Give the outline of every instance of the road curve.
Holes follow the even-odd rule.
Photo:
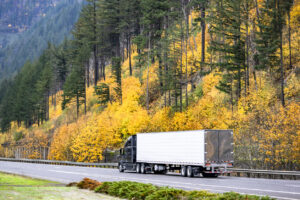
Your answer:
[[[189,190],[205,190],[220,193],[232,191],[245,194],[266,195],[277,199],[290,200],[300,200],[300,180],[280,180],[256,178],[230,177],[224,176],[217,178],[202,178],[204,177],[187,178],[174,174],[162,175],[127,173],[119,173],[119,171],[115,169],[82,167],[72,166],[64,166],[40,164],[24,163],[0,161],[0,171],[44,179],[55,181],[63,183],[77,182],[86,177],[100,181],[120,181],[125,180],[146,183],[150,183],[161,186],[167,186]]]

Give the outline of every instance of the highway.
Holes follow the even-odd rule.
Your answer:
[[[160,186],[167,186],[184,189],[185,190],[205,190],[220,193],[232,191],[245,194],[266,195],[278,199],[289,200],[296,199],[300,199],[300,180],[280,180],[256,178],[230,177],[226,176],[221,176],[217,178],[208,178],[198,177],[190,178],[182,177],[176,174],[158,175],[151,174],[119,173],[117,169],[99,168],[80,167],[74,166],[52,165],[0,161],[0,171],[10,173],[28,176],[31,177],[55,181],[63,183],[77,182],[86,177],[97,180],[102,182],[107,181],[123,181],[123,180],[140,182],[145,183],[151,183]]]

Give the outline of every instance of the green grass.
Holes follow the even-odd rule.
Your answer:
[[[107,200],[118,199],[108,196],[94,193],[94,192],[86,190],[81,190],[74,187],[66,187],[62,184],[56,182],[29,178],[21,176],[6,174],[0,172],[0,200],[70,200],[68,199],[77,200],[87,200],[92,199],[96,200],[103,199]]]
[[[38,179],[34,179],[20,176],[8,174],[5,174],[0,172],[0,186],[5,186],[5,185],[12,186],[47,186],[55,184],[59,184],[56,182],[49,181]],[[1,187],[0,188],[1,190]]]

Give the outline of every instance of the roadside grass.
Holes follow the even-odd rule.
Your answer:
[[[91,191],[86,190],[82,190],[75,187],[65,187],[65,185],[56,182],[30,178],[16,175],[1,173],[0,171],[0,200],[71,200],[69,199],[76,200],[116,200],[120,198],[112,197],[102,194],[98,194]]]

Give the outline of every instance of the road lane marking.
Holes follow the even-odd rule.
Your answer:
[[[287,186],[296,187],[300,187],[300,185],[285,185]]]
[[[99,177],[121,180],[128,180],[128,179],[141,181],[141,180],[156,184],[157,185],[166,186],[170,185],[169,186],[180,188],[192,189],[199,190],[205,190],[202,188],[197,188],[199,187],[177,185],[178,184],[193,185],[206,186],[208,185],[196,184],[189,183],[175,182],[169,182],[157,180],[140,178],[122,177],[116,177],[108,175],[90,174],[78,172],[69,172],[57,170],[47,170],[49,171],[61,173],[72,174],[82,175],[86,176]],[[57,181],[64,182],[67,181],[62,179],[49,177],[41,176],[31,175],[27,175],[33,177],[43,179],[54,180],[54,179]],[[297,200],[297,199],[285,197],[273,196],[268,195],[269,197],[274,198],[288,200]],[[207,190],[219,192],[229,192],[224,190],[209,189],[204,189]],[[24,175],[26,176],[26,174],[22,173],[17,173],[12,171],[6,170],[6,172],[10,173],[21,174],[19,175]],[[266,196],[264,195],[254,194],[239,192],[240,194],[244,194],[262,196]],[[166,183],[161,183],[161,182],[165,182]],[[218,186],[213,186],[216,187],[220,187]],[[264,191],[266,190],[262,190],[260,191]],[[166,185],[167,182],[168,185]],[[238,188],[237,188],[235,189],[240,189]]]
[[[161,183],[165,183],[169,184],[171,183],[180,184],[191,185],[196,186],[194,185],[205,187],[219,187],[229,189],[233,189],[251,191],[270,192],[276,193],[291,194],[300,195],[300,193],[296,192],[279,191],[262,189],[241,188],[240,187],[224,186],[210,185],[204,184],[192,183],[176,182],[172,182],[160,180],[150,179],[140,178],[124,177],[123,175],[122,180],[126,179],[137,180],[142,180],[150,182],[157,181]],[[91,176],[92,174],[83,173],[79,172],[69,172],[57,170],[48,170],[51,171],[63,173],[76,174],[80,175]],[[96,177],[99,177],[115,179],[119,179],[122,177],[117,177],[109,175],[104,175],[96,174],[95,178]]]

